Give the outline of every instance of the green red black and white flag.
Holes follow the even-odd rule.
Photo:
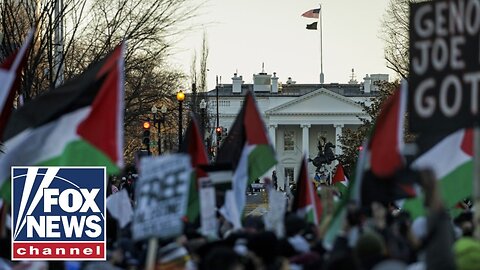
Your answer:
[[[411,167],[414,169],[430,169],[434,172],[439,183],[440,192],[447,207],[454,208],[458,202],[472,195],[473,187],[473,129],[462,129],[449,135],[438,138],[432,138],[431,135],[420,135],[418,140],[419,148],[423,148],[422,153],[412,162]],[[405,201],[403,205],[404,209],[410,212],[413,217],[419,216],[424,214],[424,210],[422,198],[413,198]],[[427,144],[431,144],[435,143],[431,146],[424,146]]]
[[[254,96],[252,92],[248,91],[245,98],[242,109],[237,116],[227,136],[218,151],[216,162],[218,164],[226,164],[231,166],[234,172],[232,181],[234,201],[235,202],[238,215],[242,214],[246,201],[246,190],[247,186],[270,170],[277,162],[274,150],[268,138],[264,123],[258,110]]]
[[[331,246],[337,234],[341,227],[342,221],[346,218],[347,212],[346,207],[349,202],[355,202],[360,205],[369,206],[371,202],[375,201],[384,203],[391,202],[404,198],[415,196],[415,194],[410,187],[396,178],[397,173],[407,166],[402,154],[404,145],[403,139],[404,133],[404,120],[406,107],[407,93],[407,85],[404,80],[401,85],[383,104],[370,137],[361,148],[356,166],[355,177],[353,181],[349,183],[348,189],[346,195],[338,205],[325,236],[324,245]],[[338,176],[339,180],[343,177]]]
[[[4,154],[0,156],[0,195],[8,201],[10,196],[10,183],[9,178],[11,166],[26,166],[30,165],[49,166],[106,166],[108,174],[118,173],[123,165],[123,123],[124,101],[124,57],[125,43],[115,48],[109,55],[86,70],[83,74],[59,87],[36,98],[15,111],[9,119],[4,134]]]
[[[300,170],[297,181],[297,188],[295,193],[293,202],[292,207],[292,212],[294,212],[298,215],[304,218],[309,222],[319,225],[322,215],[322,206],[320,198],[318,195],[313,182],[309,179],[308,174],[307,164],[305,156],[304,156],[301,163]]]
[[[367,149],[370,153],[370,164],[373,174],[379,177],[390,177],[399,169],[405,166],[405,161],[402,154],[404,146],[404,121],[406,109],[407,91],[407,84],[405,80],[384,103],[378,116]]]
[[[189,221],[193,223],[197,222],[200,214],[200,209],[199,192],[200,188],[199,181],[199,177],[206,177],[207,175],[200,167],[209,164],[208,158],[202,136],[195,117],[192,113],[190,116],[190,121],[184,136],[183,142],[180,148],[180,152],[189,154],[191,158],[192,174],[189,186],[189,195],[187,209],[187,217]]]
[[[398,176],[407,166],[406,162],[403,156],[404,142],[404,122],[406,110],[407,90],[407,84],[404,80],[399,87],[393,93],[382,105],[380,112],[377,118],[369,140],[367,144],[361,151],[365,151],[366,156],[362,174],[363,181],[360,187],[359,200],[359,204],[368,206],[374,201],[385,203],[392,202],[397,200],[416,196],[413,186],[413,181],[409,181]]]
[[[332,179],[332,185],[342,184],[343,186],[347,187],[348,185],[349,180],[345,174],[344,169],[341,163],[339,162],[336,167],[335,173]]]

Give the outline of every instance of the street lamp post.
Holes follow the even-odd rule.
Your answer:
[[[158,108],[154,105],[153,105],[151,110],[153,115],[153,123],[155,127],[156,125],[158,137],[157,141],[158,151],[158,155],[162,154],[161,153],[161,146],[162,148],[161,141],[161,125],[165,120],[165,115],[167,111],[167,108],[164,103],[160,109],[160,115],[156,114],[158,113]]]
[[[207,103],[206,103],[205,99],[202,99],[199,105],[201,113],[201,134],[204,135],[205,133],[205,116]]]
[[[215,130],[219,129],[219,95],[218,80],[218,76],[216,76],[216,125]],[[217,131],[216,140],[216,149],[215,151],[217,155],[218,153],[219,148],[220,144],[220,139]]]
[[[176,96],[177,100],[179,103],[179,120],[178,145],[178,149],[180,149],[180,147],[182,140],[182,125],[183,115],[182,117],[183,109],[183,102],[185,98],[185,95],[181,89],[177,94]]]
[[[201,119],[201,123],[200,130],[202,137],[203,142],[204,140],[204,147],[206,147],[207,153],[210,153],[207,141],[206,128],[207,130],[206,117],[206,113],[207,101],[206,103],[205,99],[202,99],[199,105],[201,116],[200,114]]]

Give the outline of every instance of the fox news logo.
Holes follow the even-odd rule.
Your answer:
[[[105,206],[106,199],[105,186],[105,167],[12,167],[12,260],[106,260]]]

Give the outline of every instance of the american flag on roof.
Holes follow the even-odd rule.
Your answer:
[[[318,9],[312,9],[302,14],[303,17],[310,18],[319,18],[320,8],[316,8]]]

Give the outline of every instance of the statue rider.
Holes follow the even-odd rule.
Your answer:
[[[313,162],[313,165],[317,167],[316,172],[319,172],[322,165],[330,165],[336,158],[332,148],[336,147],[330,142],[326,142],[326,138],[322,136],[322,137],[319,138],[317,146],[318,152],[317,156],[313,159],[314,160],[310,159],[308,160]]]

